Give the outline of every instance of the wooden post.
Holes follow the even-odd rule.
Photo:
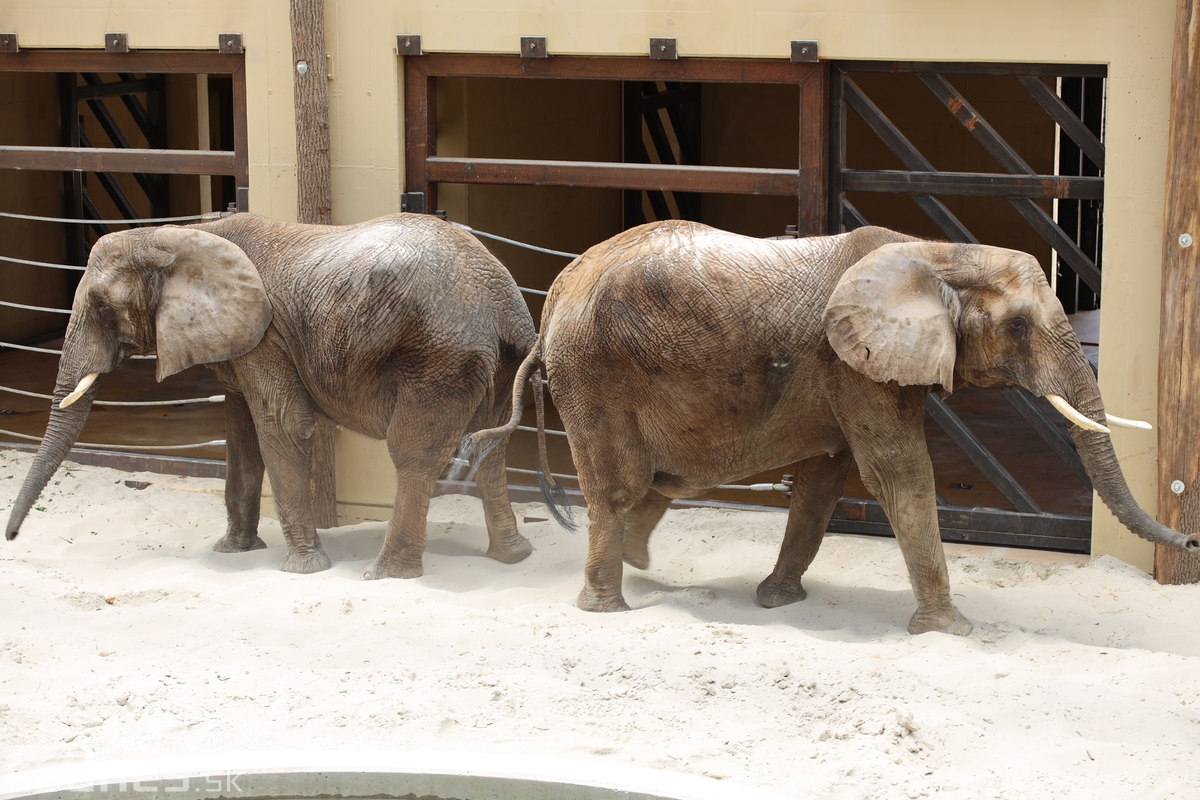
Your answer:
[[[293,66],[297,161],[298,221],[311,224],[330,224],[332,202],[328,95],[324,29],[324,0],[290,0],[290,19],[293,44]],[[319,412],[315,414],[313,440],[312,479],[313,513],[316,528],[328,528],[337,526],[335,455],[334,450],[335,428],[331,419]]]
[[[1195,145],[1200,129],[1200,37],[1197,0],[1178,0],[1172,66],[1169,144],[1167,162],[1158,402],[1158,432],[1159,464],[1158,519],[1184,534],[1200,530],[1200,459],[1195,446],[1195,436],[1200,419],[1200,376],[1195,369],[1200,360],[1200,241],[1200,152]],[[1156,545],[1155,577],[1162,584],[1200,583],[1200,556]]]
[[[297,143],[298,217],[302,223],[331,224],[330,148],[328,96],[324,28],[324,0],[290,0],[290,17],[293,42],[293,64],[295,115]]]

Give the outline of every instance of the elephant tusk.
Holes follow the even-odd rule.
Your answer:
[[[1088,418],[1068,403],[1063,397],[1053,394],[1049,394],[1044,397],[1067,419],[1082,428],[1096,432],[1111,433],[1110,429]]]
[[[1153,426],[1148,422],[1122,418],[1110,414],[1106,414],[1106,420],[1109,425],[1119,427],[1123,427],[1144,430],[1152,430]]]
[[[76,388],[60,402],[59,407],[61,409],[67,408],[81,398],[87,392],[98,377],[99,373],[93,372],[83,377],[79,382]]]

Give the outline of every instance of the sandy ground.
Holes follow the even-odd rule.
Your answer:
[[[220,482],[67,465],[61,469],[14,543],[0,543],[0,765],[3,772],[97,759],[277,749],[449,749],[564,757],[700,774],[807,798],[1199,797],[1200,587],[1163,587],[1114,559],[1021,561],[963,552],[948,559],[957,604],[976,626],[970,638],[904,632],[914,604],[898,549],[892,541],[830,535],[808,575],[806,602],[769,611],[754,604],[753,587],[771,570],[783,529],[783,514],[700,510],[672,510],[651,539],[651,570],[625,570],[630,613],[592,616],[574,608],[587,540],[548,523],[539,504],[516,506],[536,552],[520,565],[504,566],[482,557],[486,540],[478,500],[438,497],[431,507],[424,578],[364,583],[360,573],[381,546],[383,523],[362,524],[321,534],[334,568],[312,577],[279,573],[284,547],[277,523],[262,521],[267,551],[224,555],[209,550],[225,528]],[[6,516],[31,457],[0,450],[0,508]],[[126,479],[150,482],[146,489],[128,488]]]

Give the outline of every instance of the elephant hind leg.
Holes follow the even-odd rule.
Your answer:
[[[506,455],[508,437],[497,440],[479,461],[475,479],[483,505],[489,541],[487,556],[503,563],[512,564],[524,560],[533,552],[532,544],[519,532],[507,490]],[[507,421],[511,414],[511,389],[513,377],[519,364],[505,363],[497,374],[494,391],[490,389],[471,425],[471,430],[496,427]]]
[[[387,431],[388,450],[397,471],[395,500],[381,551],[363,573],[367,580],[386,578],[414,578],[423,575],[423,556],[426,545],[426,527],[429,502],[438,479],[453,455],[484,392],[480,386],[475,397],[463,396],[452,402],[425,387],[414,386],[398,398],[395,412]],[[462,386],[462,394],[467,395],[469,383]]]
[[[628,516],[649,491],[652,477],[649,461],[632,420],[614,420],[595,413],[591,419],[605,419],[616,424],[610,427],[592,429],[573,439],[578,445],[576,460],[581,488],[588,503],[589,537],[584,586],[577,600],[578,607],[586,611],[602,612],[628,610],[622,591],[622,558],[625,544]]]
[[[623,551],[623,559],[625,563],[638,569],[646,570],[650,564],[648,549],[648,540],[654,528],[666,512],[671,503],[671,499],[650,488],[646,494],[628,513],[626,517]]]
[[[774,608],[803,600],[807,596],[800,580],[817,553],[852,462],[852,457],[848,449],[831,457],[822,454],[800,462],[795,466],[792,496],[784,538],[774,571],[757,587],[757,600],[763,607]]]

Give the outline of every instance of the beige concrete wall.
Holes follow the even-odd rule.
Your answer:
[[[846,59],[1011,61],[1108,63],[1109,67],[1105,241],[1105,306],[1101,334],[1106,354],[1100,384],[1113,413],[1155,419],[1161,241],[1170,62],[1174,17],[1172,0],[1061,1],[921,0],[882,3],[874,0],[703,0],[682,7],[667,0],[584,0],[556,3],[526,0],[326,0],[328,47],[335,55],[335,78],[331,84],[335,221],[352,222],[397,210],[402,178],[400,65],[393,51],[397,32],[420,33],[427,51],[517,53],[520,35],[546,35],[551,53],[646,55],[649,36],[676,36],[681,56],[787,57],[790,39],[817,39],[823,58]],[[128,31],[132,48],[213,48],[219,31],[242,32],[247,49],[252,209],[283,220],[295,217],[295,149],[288,7],[282,0],[109,0],[103,3],[47,4],[33,0],[0,0],[0,29],[17,31],[24,47],[99,47],[106,31]],[[1155,440],[1152,434],[1118,430],[1113,438],[1136,498],[1151,510],[1155,502]],[[1150,565],[1151,549],[1124,531],[1097,501],[1093,552],[1113,554],[1145,568]],[[375,450],[370,471],[389,468]]]

